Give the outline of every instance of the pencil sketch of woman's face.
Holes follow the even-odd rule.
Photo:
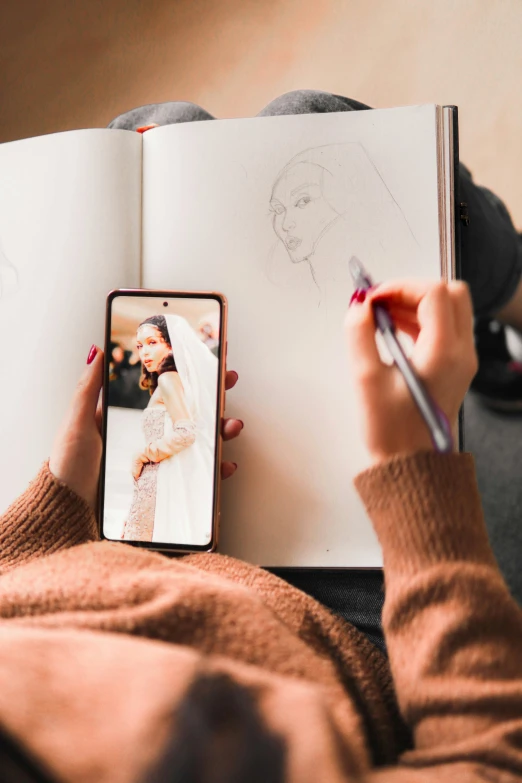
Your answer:
[[[273,214],[273,227],[276,234],[285,246],[292,262],[297,263],[307,260],[314,252],[317,243],[326,230],[339,215],[326,200],[323,194],[323,186],[324,176],[332,176],[319,165],[307,162],[297,162],[284,171],[274,185],[269,206]]]

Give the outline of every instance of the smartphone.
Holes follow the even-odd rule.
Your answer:
[[[160,551],[212,551],[217,547],[219,525],[220,473],[222,440],[220,432],[225,400],[227,301],[223,294],[133,289],[119,289],[110,292],[107,298],[102,430],[103,450],[99,497],[100,534],[102,538]]]

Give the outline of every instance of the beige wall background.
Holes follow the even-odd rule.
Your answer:
[[[142,104],[172,100],[192,100],[220,118],[253,115],[277,95],[296,88],[320,89],[350,96],[375,108],[431,102],[459,105],[461,158],[472,170],[476,180],[496,191],[506,202],[518,227],[522,229],[522,88],[522,2],[518,0],[282,0],[56,0],[3,0],[0,12],[0,141],[78,128],[103,127],[118,114]]]

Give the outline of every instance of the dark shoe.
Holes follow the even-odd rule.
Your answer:
[[[475,322],[475,341],[479,364],[479,369],[471,384],[471,389],[488,408],[504,412],[522,413],[522,363],[514,361],[507,344],[505,327],[493,319],[483,319]]]

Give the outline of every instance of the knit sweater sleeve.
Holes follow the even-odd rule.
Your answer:
[[[6,511],[0,518],[0,573],[4,573],[12,568],[39,557],[82,543],[99,539],[95,514],[86,502],[52,474],[46,461],[26,490]]]
[[[489,544],[475,474],[473,457],[469,454],[442,455],[429,452],[393,459],[360,474],[354,482],[374,525],[383,550],[386,592],[383,623],[400,710],[413,733],[414,747],[403,756],[397,769],[370,774],[371,780],[402,781],[503,781],[522,780],[522,612],[512,599],[497,566]]]

